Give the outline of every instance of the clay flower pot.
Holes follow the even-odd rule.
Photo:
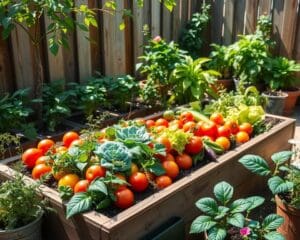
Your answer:
[[[288,96],[285,101],[284,110],[283,109],[284,115],[286,115],[287,116],[292,114],[294,110],[297,100],[300,95],[300,88],[299,90],[298,88],[293,91],[283,91],[288,94]]]
[[[282,234],[287,240],[299,240],[300,234],[300,209],[297,209],[286,204],[276,195],[275,197],[277,208],[277,214],[283,217],[284,219],[284,223],[278,228],[278,232]]]

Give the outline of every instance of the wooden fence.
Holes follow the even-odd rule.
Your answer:
[[[119,31],[119,25],[122,20],[119,14],[115,16],[105,15],[98,15],[99,29],[91,28],[88,36],[92,41],[86,41],[86,34],[78,30],[69,36],[70,49],[61,49],[56,57],[50,54],[46,40],[41,47],[45,80],[49,82],[58,79],[64,79],[68,81],[84,81],[97,71],[103,74],[109,75],[127,73],[134,73],[134,67],[138,57],[142,52],[144,37],[142,32],[144,23],[149,25],[152,36],[160,35],[168,40],[177,40],[181,29],[190,18],[193,13],[200,10],[201,5],[204,0],[177,0],[177,6],[171,14],[156,0],[146,0],[143,10],[137,7],[134,0],[118,0],[119,6],[132,9],[133,18],[126,20],[127,24],[124,31]],[[272,15],[274,38],[277,43],[275,54],[280,54],[300,61],[300,0],[205,0],[211,4],[211,20],[205,34],[206,44],[202,54],[208,55],[210,43],[229,44],[237,39],[237,34],[250,33],[255,30],[257,17],[264,13]],[[34,61],[32,46],[28,38],[21,28],[16,28],[7,41],[0,39],[0,92],[13,90],[25,87],[32,87],[36,73],[37,65]],[[90,7],[101,6],[105,0],[75,0],[77,4],[88,3]],[[40,31],[44,31],[49,22],[45,18]]]

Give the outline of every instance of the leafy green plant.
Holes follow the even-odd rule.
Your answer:
[[[0,133],[9,132],[13,130],[22,132],[29,138],[35,138],[37,134],[35,129],[33,125],[28,123],[28,117],[34,112],[30,105],[35,101],[29,99],[30,88],[22,89],[17,91],[12,94],[7,94],[0,98],[0,114],[1,118],[0,125]]]
[[[22,150],[21,144],[20,141],[20,136],[16,135],[13,135],[9,133],[3,133],[1,134],[0,135],[0,160],[5,158],[5,155],[7,151],[9,152],[9,156],[12,157],[11,148],[12,146],[14,149],[16,154],[21,154]]]
[[[219,73],[213,70],[204,70],[202,65],[211,59],[205,58],[200,58],[194,61],[191,57],[187,56],[185,58],[185,62],[177,65],[176,66],[170,77],[170,83],[173,85],[171,101],[175,101],[180,104],[181,104],[203,99],[206,93],[212,97],[217,99],[217,94],[213,90],[211,86],[216,81],[216,77],[219,76]]]
[[[66,118],[71,115],[71,108],[74,104],[74,100],[77,95],[75,89],[66,90],[63,81],[54,81],[44,85],[43,90],[43,120],[47,127],[51,131],[55,131],[56,127]]]
[[[43,210],[45,207],[45,201],[41,199],[37,192],[38,192],[39,183],[33,184],[26,184],[23,177],[24,176],[17,172],[13,179],[5,181],[0,184],[0,223],[0,229],[5,230],[9,230],[24,226],[33,221],[42,214]]]
[[[268,184],[269,188],[274,195],[280,195],[284,200],[288,199],[287,203],[296,208],[300,209],[300,188],[298,184],[300,180],[300,169],[290,164],[289,161],[293,154],[293,151],[283,151],[272,154],[271,158],[276,167],[272,170],[266,160],[261,157],[257,155],[251,155],[251,154],[243,156],[239,161],[245,167],[252,172],[257,174],[261,176],[265,176],[269,177]]]
[[[214,190],[215,199],[208,197],[199,199],[196,203],[196,207],[201,210],[204,214],[196,218],[193,222],[190,229],[190,233],[196,233],[207,232],[208,236],[208,240],[215,240],[217,239],[222,240],[226,238],[233,227],[238,229],[237,237],[245,239],[264,239],[281,240],[285,238],[275,230],[283,223],[283,218],[275,214],[268,215],[261,223],[248,219],[250,212],[254,209],[263,204],[264,198],[257,196],[252,196],[247,198],[243,198],[232,201],[234,189],[229,183],[223,181],[215,185]]]
[[[187,51],[190,56],[194,59],[199,58],[201,54],[201,50],[204,42],[203,33],[206,28],[208,23],[210,19],[210,15],[209,13],[210,9],[210,5],[206,4],[204,2],[201,8],[201,12],[197,12],[192,15],[190,20],[187,22],[186,26],[182,30],[179,39],[179,44],[180,48]]]
[[[295,73],[300,71],[300,64],[298,64],[294,61],[288,59],[284,57],[278,57],[274,58],[269,58],[266,62],[266,70],[264,79],[266,84],[271,91],[286,90],[292,89],[295,85],[296,80]]]

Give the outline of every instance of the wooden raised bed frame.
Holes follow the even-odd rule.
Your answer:
[[[289,149],[288,139],[294,137],[295,125],[295,120],[283,117],[273,116],[272,117],[283,120],[267,132],[260,135],[252,139],[248,142],[234,149],[219,157],[216,162],[211,162],[197,170],[177,181],[167,188],[160,191],[139,202],[133,206],[111,218],[107,217],[100,213],[93,211],[75,217],[69,220],[65,220],[65,207],[57,191],[45,186],[42,187],[43,193],[49,199],[51,204],[56,210],[58,214],[51,214],[47,216],[45,232],[49,239],[58,239],[62,240],[66,239],[103,240],[111,239],[115,240],[134,239],[138,239],[159,226],[173,216],[181,217],[186,224],[186,237],[190,237],[188,234],[191,221],[200,213],[194,205],[195,201],[202,197],[211,195],[213,187],[216,183],[223,180],[228,182],[235,187],[235,197],[245,196],[252,194],[257,194],[266,188],[266,179],[254,175],[237,162],[240,157],[246,154],[258,154],[267,159],[275,152],[282,150]],[[0,174],[2,179],[11,178],[14,171],[6,165],[0,164]],[[15,157],[10,159],[5,160],[5,163],[15,161],[19,158]],[[161,114],[156,114],[146,118],[158,118]]]

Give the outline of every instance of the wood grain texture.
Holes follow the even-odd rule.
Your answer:
[[[234,0],[225,0],[224,20],[223,35],[223,43],[224,45],[228,45],[232,42],[233,34],[233,29],[234,11]]]
[[[212,3],[212,15],[211,24],[212,28],[211,35],[212,43],[222,44],[222,37],[223,19],[224,1],[225,0],[213,0]]]
[[[134,0],[133,5],[133,20],[132,24],[133,34],[133,53],[134,57],[133,62],[134,66],[139,62],[138,57],[142,55],[143,54],[143,50],[142,45],[144,44],[143,27],[144,23],[143,8],[140,8],[138,7],[136,2]]]
[[[151,1],[151,33],[152,37],[154,37],[160,35],[161,35],[161,5],[159,1]]]
[[[259,4],[258,13],[259,16],[264,15],[269,15],[271,13],[272,9],[272,0],[259,0]]]
[[[284,0],[273,0],[273,38],[276,42],[276,48],[274,48],[273,52],[275,55],[279,54],[282,43],[281,37],[282,27],[283,20]]]
[[[246,1],[245,25],[245,31],[244,31],[246,34],[255,32],[257,20],[258,8],[258,0],[252,0],[250,1]]]
[[[238,35],[243,34],[245,29],[245,14],[246,0],[238,0],[240,1],[235,1],[234,17],[233,26],[233,39],[235,42],[238,38]]]

